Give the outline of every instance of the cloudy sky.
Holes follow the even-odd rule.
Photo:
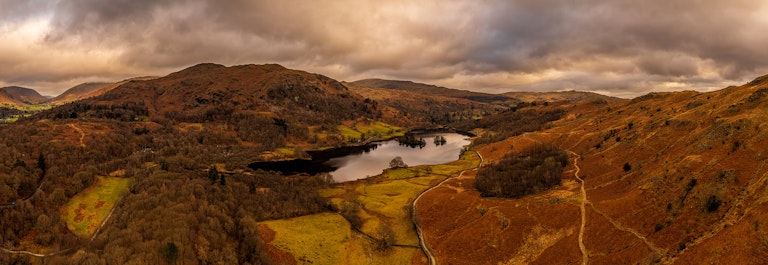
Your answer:
[[[584,90],[624,97],[632,97],[655,91],[692,90],[707,91],[745,82],[768,72],[768,4],[762,0],[560,0],[433,0],[336,0],[283,0],[277,1],[235,0],[0,0],[0,86],[17,85],[34,88],[47,95],[56,95],[77,84],[90,81],[116,81],[135,76],[164,75],[201,62],[212,62],[226,65],[278,63],[290,68],[319,73],[341,80],[350,81],[366,78],[401,79],[485,92],[568,90]]]

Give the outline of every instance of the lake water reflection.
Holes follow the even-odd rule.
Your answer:
[[[391,160],[398,156],[402,157],[403,161],[409,166],[441,164],[457,160],[464,145],[471,144],[467,136],[455,133],[431,133],[417,136],[424,139],[426,144],[424,147],[411,147],[400,145],[397,141],[393,140],[380,143],[376,148],[367,153],[355,154],[330,159],[323,163],[336,169],[330,172],[336,182],[342,182],[355,180],[381,174],[384,169],[388,168]],[[445,138],[445,144],[439,145],[434,143],[435,136],[441,136]]]
[[[314,160],[303,160],[299,159],[285,161],[263,162],[255,162],[248,165],[255,170],[258,169],[270,171],[279,171],[286,175],[303,173],[312,175],[327,172],[331,174],[336,182],[342,182],[351,181],[381,174],[384,169],[388,168],[393,158],[400,156],[407,165],[412,166],[441,164],[457,160],[464,145],[471,144],[467,136],[455,133],[426,133],[417,135],[418,138],[423,138],[425,143],[423,147],[410,147],[401,145],[395,140],[375,143],[367,146],[344,147],[320,151],[309,151]],[[436,144],[434,139],[439,136],[446,138],[444,144]]]

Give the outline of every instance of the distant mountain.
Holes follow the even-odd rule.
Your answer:
[[[73,87],[67,90],[63,93],[51,99],[51,102],[60,103],[64,103],[82,99],[87,98],[89,94],[99,90],[104,87],[109,85],[113,85],[115,83],[106,83],[101,82],[97,83],[84,83]]]
[[[28,104],[32,105],[41,103],[45,102],[47,98],[41,95],[33,89],[15,86],[6,87],[0,88],[0,94],[3,94],[0,97],[0,103],[7,103],[13,105],[21,105]]]
[[[371,87],[360,85],[356,83],[345,83],[350,89],[368,99],[374,100],[384,106],[382,109],[384,117],[401,121],[407,123],[402,125],[419,127],[430,126],[435,124],[446,125],[462,120],[476,119],[490,114],[494,114],[509,108],[500,103],[499,105],[443,95],[443,93],[424,93],[408,90],[380,88]]]
[[[603,95],[591,92],[575,91],[561,91],[559,92],[509,92],[501,94],[511,97],[519,99],[525,102],[543,101],[547,101],[551,102],[558,101],[577,102],[595,100],[605,100],[609,102],[620,101],[623,99]]]
[[[507,103],[514,100],[507,96],[469,91],[449,88],[426,84],[412,82],[410,81],[389,80],[379,79],[366,79],[357,81],[351,83],[365,87],[390,89],[410,91],[425,94],[445,96],[445,97],[460,98],[487,103]]]
[[[49,100],[51,103],[58,105],[70,102],[94,97],[99,96],[117,87],[130,81],[138,81],[154,79],[158,77],[147,76],[149,77],[139,77],[127,79],[122,81],[113,83],[105,82],[94,82],[84,83],[73,87],[67,90],[63,93]]]

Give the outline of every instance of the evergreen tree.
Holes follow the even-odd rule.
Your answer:
[[[174,264],[175,262],[178,258],[178,254],[179,250],[177,246],[173,242],[169,242],[163,247],[162,252],[163,256],[169,264]]]
[[[39,154],[38,161],[38,168],[40,168],[42,172],[43,177],[44,176],[47,170],[47,168],[44,156],[42,152]]]
[[[212,184],[213,183],[218,179],[219,179],[219,174],[217,169],[215,165],[211,167],[208,172],[208,177]]]

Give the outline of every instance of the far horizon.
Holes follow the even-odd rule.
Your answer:
[[[748,82],[765,75],[760,75],[752,78],[748,78],[740,83],[727,84],[722,87],[703,90],[692,89],[685,89],[665,91],[650,91],[640,94],[628,96],[617,95],[608,91],[597,91],[570,89],[537,91],[519,90],[514,90],[490,92],[479,90],[475,90],[458,87],[448,87],[435,84],[419,82],[411,80],[401,80],[382,78],[365,78],[351,81],[347,80],[338,80],[338,81],[351,83],[364,80],[378,80],[411,82],[417,84],[421,84],[468,91],[492,94],[500,94],[520,92],[523,93],[538,93],[561,92],[581,92],[594,93],[607,96],[624,99],[630,99],[650,93],[657,92],[670,92],[692,90],[702,92],[710,92],[719,90],[731,86],[735,86],[742,85]],[[114,81],[89,81],[73,85],[61,91],[55,95],[47,94],[33,87],[28,87],[20,85],[8,85],[0,86],[0,88],[13,87],[18,87],[32,89],[42,96],[51,99],[55,98],[62,95],[71,89],[82,85],[91,84],[111,84],[133,79],[144,78],[159,78],[165,76],[165,75],[145,75],[125,78]],[[170,72],[166,74],[169,74],[201,64],[210,64],[208,63],[198,63],[193,65]],[[257,65],[276,64],[274,63],[266,63],[262,64],[239,64],[242,65]],[[225,65],[227,67],[234,66],[236,65]],[[301,69],[293,69],[296,70],[305,71]]]
[[[447,88],[492,94],[499,94],[519,92],[526,93],[539,93],[562,92],[587,92],[600,94],[609,96],[611,95],[603,94],[598,92],[577,90],[562,90],[540,91],[534,91],[514,90],[497,92],[489,93],[491,92],[477,91],[455,87],[446,87],[433,84],[417,82],[410,80],[400,80],[380,78],[363,78],[365,79],[353,80],[339,80],[337,81],[353,83],[364,80],[374,80],[397,81],[410,82],[415,84],[419,84],[435,86]],[[140,78],[159,78],[166,75],[156,75],[154,76],[142,76],[132,77],[114,81],[90,81],[76,84],[63,90],[58,94],[55,95],[45,94],[33,87],[29,87],[18,85],[9,85],[0,87],[0,88],[17,87],[33,90],[42,96],[50,99],[58,97],[64,94],[70,90],[83,85],[94,84],[104,84],[104,85],[117,83],[123,81]],[[209,64],[207,63],[199,63],[179,70],[180,71],[201,64]],[[266,63],[258,65],[265,65],[271,63]],[[302,69],[293,69],[297,71]],[[630,98],[622,98],[624,99],[632,99]],[[243,65],[249,65],[248,63]],[[623,97],[616,97],[619,98]]]

